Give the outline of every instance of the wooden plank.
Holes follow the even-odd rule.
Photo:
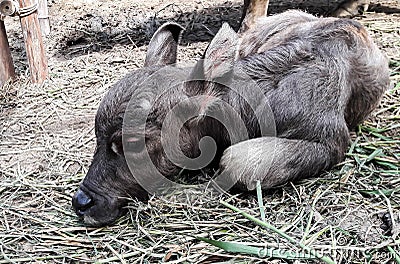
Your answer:
[[[28,16],[20,17],[21,26],[25,42],[26,52],[30,69],[31,79],[33,83],[43,83],[46,78],[48,74],[47,61],[44,50],[41,32],[37,15],[36,11]],[[20,7],[26,7],[31,6],[35,3],[34,0],[19,0]]]
[[[38,16],[39,22],[41,29],[42,33],[46,36],[50,33],[50,25],[48,11],[47,0],[38,0]]]
[[[15,77],[15,71],[11,55],[11,51],[10,50],[5,28],[4,21],[0,20],[0,87],[7,81],[10,79],[14,79]]]

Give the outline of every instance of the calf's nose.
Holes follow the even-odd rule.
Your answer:
[[[72,199],[72,204],[76,212],[79,216],[82,216],[83,215],[85,210],[89,208],[93,205],[93,202],[91,198],[83,191],[79,188],[75,194]]]

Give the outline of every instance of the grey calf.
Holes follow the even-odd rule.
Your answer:
[[[389,72],[387,60],[360,24],[351,20],[332,18],[318,18],[299,11],[290,11],[277,15],[259,19],[255,25],[237,35],[228,25],[223,26],[208,47],[201,61],[188,73],[183,69],[175,69],[180,74],[202,75],[207,81],[188,82],[177,86],[171,76],[165,78],[164,83],[171,83],[171,88],[161,97],[156,96],[161,92],[148,86],[144,89],[141,84],[156,71],[176,62],[176,49],[181,27],[174,24],[166,24],[156,32],[150,44],[146,59],[146,67],[131,73],[113,86],[100,104],[96,117],[96,127],[97,146],[92,163],[87,174],[73,200],[73,205],[78,215],[89,225],[104,225],[112,222],[122,213],[128,197],[146,199],[147,193],[138,183],[128,167],[123,147],[122,136],[123,117],[128,103],[132,96],[136,97],[135,108],[137,118],[151,109],[147,118],[145,135],[132,131],[128,138],[133,146],[134,154],[138,161],[147,153],[158,170],[166,177],[177,175],[182,168],[169,160],[160,141],[163,122],[168,112],[175,106],[191,97],[201,95],[212,99],[202,102],[205,112],[214,111],[212,98],[218,98],[231,105],[242,118],[251,139],[232,145],[223,125],[211,118],[200,116],[188,122],[181,128],[179,144],[184,154],[192,158],[199,154],[199,140],[205,136],[213,136],[218,148],[216,156],[209,166],[219,168],[238,181],[237,186],[246,190],[254,189],[256,180],[260,180],[264,190],[297,179],[315,176],[343,160],[349,141],[349,131],[365,119],[377,105],[383,93],[389,87]],[[255,110],[249,109],[241,97],[225,85],[212,82],[221,79],[228,83],[238,77],[238,72],[244,72],[254,80],[262,90],[267,100],[258,104]],[[255,120],[255,112],[263,110],[267,104],[271,108],[276,122],[276,137],[261,137],[259,122],[263,120]],[[240,151],[248,147],[250,156],[244,157]],[[243,87],[241,93],[251,95],[252,91]]]

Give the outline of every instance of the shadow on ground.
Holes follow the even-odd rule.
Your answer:
[[[173,21],[182,24],[186,29],[182,38],[182,45],[193,43],[210,41],[215,34],[224,22],[228,22],[233,27],[237,29],[239,25],[240,18],[242,14],[242,5],[227,2],[225,5],[219,5],[214,7],[184,12],[180,9],[179,4],[167,4],[162,9],[155,11],[151,17],[143,18],[143,13],[139,14],[137,9],[126,10],[127,16],[125,23],[118,23],[112,24],[113,17],[107,17],[107,15],[88,13],[78,18],[77,22],[80,26],[74,31],[70,31],[62,40],[58,46],[55,55],[63,57],[67,59],[85,54],[111,49],[116,45],[132,45],[136,47],[147,45],[152,35],[160,25],[168,21]],[[313,14],[326,16],[338,6],[339,0],[334,1],[308,0],[296,1],[271,1],[268,13],[271,14],[282,12],[289,9],[297,9],[304,10]],[[380,4],[371,5],[370,10],[375,12],[392,13],[400,12],[398,8],[387,6]]]
[[[178,4],[168,4],[160,10],[155,10],[150,18],[143,18],[143,14],[136,9],[126,10],[129,15],[126,19],[125,23],[110,23],[111,19],[98,14],[88,13],[77,19],[77,23],[80,24],[80,28],[67,34],[60,44],[55,55],[68,58],[112,48],[116,45],[132,45],[138,47],[147,45],[152,35],[159,26],[168,21],[173,21],[182,24],[186,29],[182,38],[182,45],[193,43],[209,41],[225,21],[237,30],[242,13],[242,5],[239,3],[234,4],[227,2],[225,4],[198,10],[183,11]],[[289,9],[296,9],[305,10],[313,14],[320,15],[326,15],[337,7],[339,0],[334,1],[306,0],[296,1],[271,1],[269,8],[269,13],[272,14],[282,12]]]

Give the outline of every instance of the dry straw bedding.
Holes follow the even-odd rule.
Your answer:
[[[240,12],[240,2],[218,1],[181,1],[169,6],[169,2],[157,1],[151,3],[130,0],[121,2],[111,1],[67,1],[51,2],[52,34],[45,40],[50,70],[49,80],[42,86],[33,85],[29,82],[21,34],[16,20],[6,20],[13,55],[20,79],[0,89],[0,263],[15,262],[110,262],[151,263],[166,261],[173,263],[194,262],[214,263],[218,261],[249,262],[262,262],[266,260],[256,256],[228,253],[195,238],[199,236],[226,241],[234,241],[249,245],[293,250],[294,246],[274,233],[259,226],[221,204],[220,198],[258,218],[261,214],[255,194],[226,194],[218,197],[200,193],[179,193],[163,198],[152,198],[148,204],[131,201],[129,213],[112,226],[101,228],[87,228],[78,221],[71,208],[70,199],[88,169],[94,148],[94,116],[99,102],[111,84],[130,71],[142,65],[149,37],[157,25],[167,20],[179,21],[187,27],[179,56],[180,61],[192,62],[199,58],[206,45],[223,21],[236,25]],[[399,120],[400,116],[400,13],[370,12],[356,19],[365,25],[391,60],[393,85],[374,114],[352,135],[353,143],[344,162],[320,177],[293,183],[263,194],[266,220],[296,239],[318,250],[324,250],[338,263],[379,263],[394,261],[390,249],[400,252],[400,194],[399,162],[400,156]],[[331,2],[325,5],[296,1],[316,12],[316,7],[329,9]],[[280,1],[272,2],[271,12],[281,12],[286,6]],[[385,217],[391,214],[394,226],[391,233],[386,232],[383,223],[390,224]],[[386,1],[388,6],[399,8],[400,4],[395,1]],[[275,259],[272,263],[284,263],[287,261]]]

